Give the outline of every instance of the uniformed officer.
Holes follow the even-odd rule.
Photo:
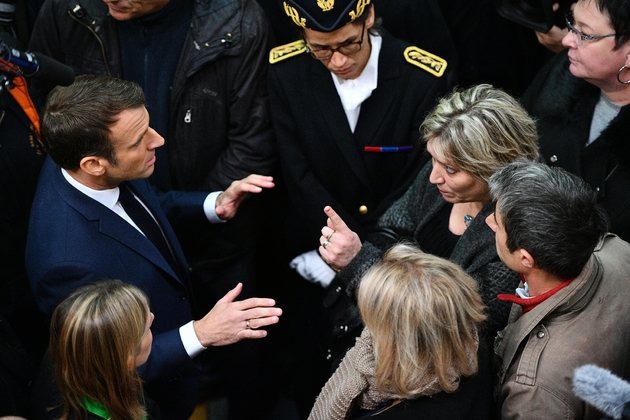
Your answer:
[[[282,237],[275,237],[274,243],[282,242],[286,260],[294,270],[283,290],[289,300],[283,304],[295,307],[284,328],[290,328],[286,335],[289,344],[280,348],[302,356],[285,359],[295,362],[287,374],[300,375],[294,386],[309,393],[308,411],[327,377],[328,371],[310,359],[334,359],[336,351],[329,353],[331,333],[322,326],[322,302],[327,292],[320,287],[300,280],[298,275],[329,288],[333,301],[344,294],[342,288],[330,283],[336,274],[318,254],[320,228],[326,224],[325,205],[332,206],[353,231],[364,239],[381,215],[410,185],[424,162],[424,146],[418,143],[418,128],[438,97],[449,89],[448,75],[451,70],[445,60],[432,53],[394,38],[382,29],[371,0],[284,0],[283,6],[285,13],[301,32],[301,39],[270,51],[270,101],[282,167],[290,203],[285,219],[285,231]],[[343,332],[350,346],[360,331],[348,326]],[[309,385],[304,378],[317,378]],[[292,345],[303,346],[296,350]]]

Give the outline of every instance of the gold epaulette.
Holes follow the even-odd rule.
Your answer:
[[[447,66],[447,61],[435,55],[414,46],[410,46],[405,49],[404,54],[406,61],[421,68],[430,73],[438,77],[442,76]]]
[[[304,40],[299,40],[291,43],[276,47],[271,50],[269,56],[269,62],[272,64],[279,62],[287,58],[297,55],[301,54],[306,51],[306,48]]]

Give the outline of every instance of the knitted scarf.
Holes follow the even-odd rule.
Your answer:
[[[375,373],[375,358],[372,338],[367,328],[364,328],[354,347],[349,350],[337,369],[322,389],[307,420],[343,420],[347,418],[351,408],[358,407],[364,409],[375,409],[384,402],[400,399],[410,399],[408,395],[398,395],[392,392],[382,391],[377,388]],[[420,385],[420,391],[412,398],[433,395],[443,391],[435,374],[431,373],[422,378]],[[461,374],[452,368],[448,368],[448,381],[452,383],[459,381]],[[478,346],[478,339],[476,335],[475,339]]]

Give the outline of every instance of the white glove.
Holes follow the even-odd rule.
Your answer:
[[[319,283],[325,288],[330,284],[335,277],[336,273],[321,257],[317,250],[312,250],[295,257],[290,263],[290,267],[294,269],[305,279],[313,283]]]

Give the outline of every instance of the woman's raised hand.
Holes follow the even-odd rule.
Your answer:
[[[340,270],[344,268],[354,257],[360,250],[362,246],[361,241],[357,234],[349,228],[341,218],[330,206],[325,206],[324,211],[328,217],[326,226],[322,228],[321,232],[319,252],[322,257],[333,269]]]

